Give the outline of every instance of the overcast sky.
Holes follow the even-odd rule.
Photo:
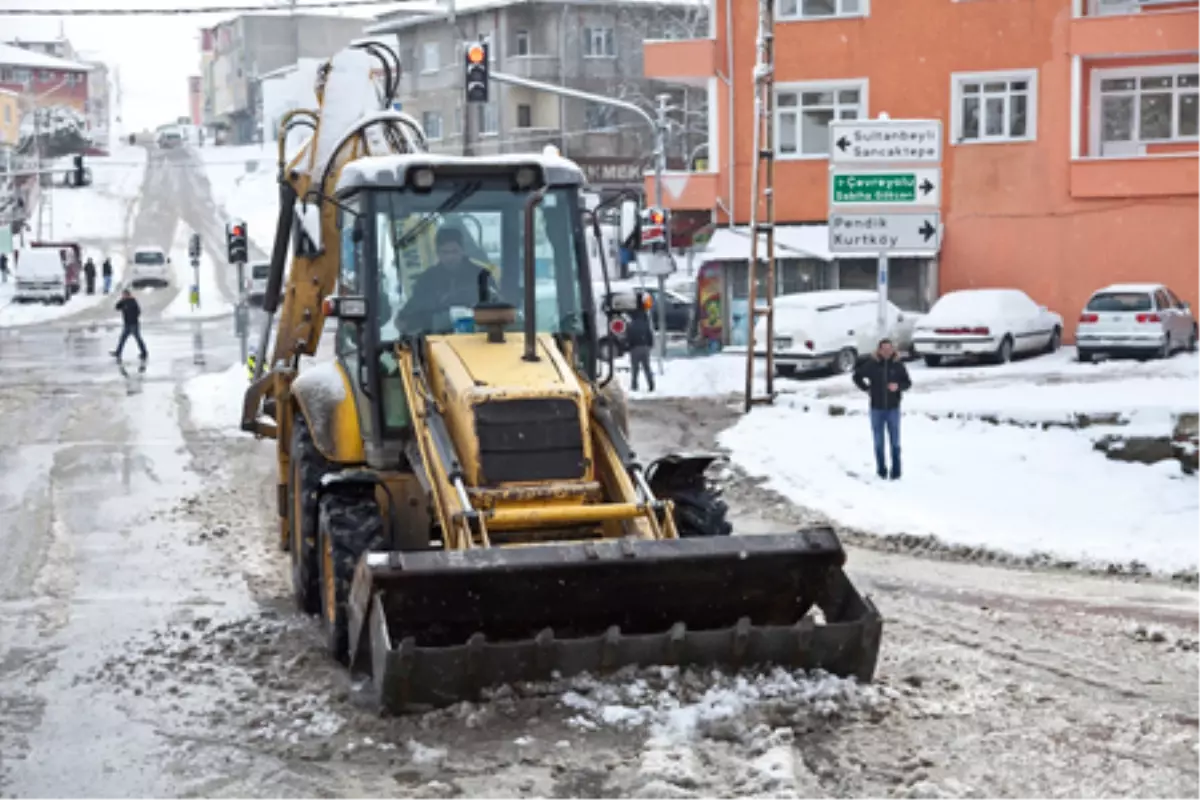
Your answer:
[[[285,0],[92,0],[0,0],[0,39],[52,39],[63,33],[82,54],[120,68],[122,122],[115,124],[115,133],[154,127],[189,113],[187,98],[187,76],[199,74],[199,29],[230,18],[230,14],[163,15],[128,17],[64,16],[52,17],[4,16],[3,9],[39,7],[55,8],[173,8],[221,5],[287,5]],[[369,16],[372,12],[359,9],[353,12],[355,16]],[[114,96],[114,118],[117,113]]]

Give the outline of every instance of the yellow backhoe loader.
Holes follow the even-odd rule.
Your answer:
[[[580,209],[584,177],[576,164],[553,153],[462,157],[430,154],[418,124],[390,107],[400,70],[394,54],[377,43],[342,51],[322,68],[318,81],[319,110],[291,113],[280,136],[280,212],[264,309],[269,315],[243,411],[243,430],[277,440],[279,543],[290,554],[297,605],[322,618],[331,655],[369,675],[383,707],[394,710],[452,704],[497,684],[655,664],[737,667],[774,663],[872,679],[880,642],[882,618],[843,573],[844,552],[833,530],[820,528],[775,535],[731,536],[726,507],[704,476],[715,455],[671,455],[644,467],[627,440],[625,403],[608,363],[597,360],[598,324],[585,237],[600,233],[596,215]],[[301,357],[315,355],[326,318],[337,319],[333,358],[301,368]],[[371,57],[382,63],[384,85],[365,116],[350,107],[370,92]],[[307,144],[287,161],[288,132],[300,125],[313,129]]]

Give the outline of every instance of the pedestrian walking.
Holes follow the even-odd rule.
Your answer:
[[[7,254],[0,253],[0,282],[7,283],[9,271]]]
[[[88,257],[85,263],[84,268],[86,291],[87,295],[94,295],[96,286],[96,266],[92,258]]]
[[[105,295],[109,294],[111,290],[113,271],[110,258],[106,256],[102,264],[101,270],[103,281],[103,291]]]
[[[877,471],[879,478],[896,480],[901,477],[900,408],[902,394],[911,388],[911,381],[905,366],[898,358],[891,340],[886,338],[880,341],[875,352],[857,367],[853,376],[854,385],[869,395],[870,417]],[[885,432],[890,446],[891,468],[889,473],[885,456]]]
[[[137,343],[140,351],[140,357],[144,360],[148,358],[148,352],[140,333],[140,307],[129,288],[122,291],[121,299],[114,307],[121,312],[123,320],[123,328],[116,349],[110,352],[119,362],[125,343],[131,335]]]
[[[631,372],[631,389],[638,392],[639,372],[644,371],[649,391],[654,393],[655,387],[650,358],[654,342],[654,332],[647,310],[651,303],[650,298],[639,291],[636,296],[636,306],[631,314],[627,332],[627,342],[630,350]]]

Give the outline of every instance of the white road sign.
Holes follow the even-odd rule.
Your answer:
[[[924,252],[933,253],[940,250],[941,228],[940,212],[916,213],[848,214],[830,213],[829,223],[830,249],[833,253],[884,256],[900,252]]]
[[[835,169],[830,171],[829,202],[830,208],[873,206],[894,207],[898,209],[919,208],[940,209],[941,168],[913,168],[909,169]]]
[[[830,126],[830,144],[831,164],[888,164],[893,166],[905,163],[940,163],[942,159],[942,124],[940,120],[858,120],[833,122]]]

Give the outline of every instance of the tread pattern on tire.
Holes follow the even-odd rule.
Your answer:
[[[373,496],[359,489],[356,493],[336,491],[323,495],[320,500],[319,523],[322,549],[326,536],[332,545],[333,577],[336,598],[334,618],[330,620],[322,605],[322,613],[328,648],[331,655],[343,663],[348,663],[348,618],[346,606],[355,570],[363,553],[381,546],[385,538],[384,524],[380,508]],[[323,570],[325,564],[323,550],[319,562]],[[322,575],[322,590],[326,575]]]
[[[307,424],[298,414],[294,419],[291,456],[293,469],[298,468],[298,490],[301,494],[302,513],[291,533],[292,538],[298,534],[299,545],[294,541],[290,544],[294,552],[299,547],[299,558],[293,557],[293,591],[298,609],[307,614],[317,614],[320,610],[320,600],[318,576],[317,525],[318,501],[321,477],[328,469],[327,463],[316,448]]]
[[[674,484],[651,486],[658,498],[674,501],[674,519],[679,536],[685,538],[712,536],[729,536],[732,532],[732,525],[727,521],[728,506],[722,498],[720,490],[703,474],[690,480],[673,482]]]

